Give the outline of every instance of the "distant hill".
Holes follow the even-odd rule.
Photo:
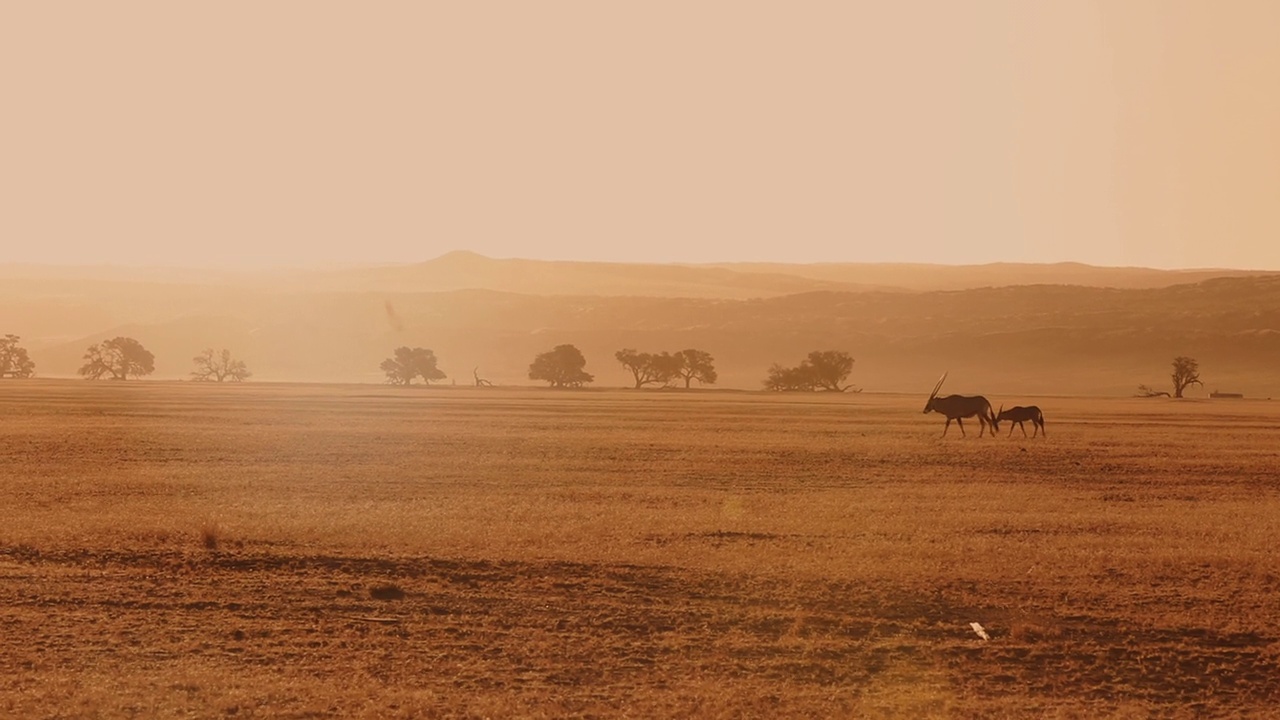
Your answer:
[[[362,268],[310,274],[296,279],[310,288],[340,291],[438,292],[468,289],[484,289],[538,295],[642,296],[740,299],[773,296],[818,290],[864,291],[893,289],[874,282],[854,282],[818,279],[774,270],[762,271],[704,266],[495,259],[468,252],[454,252],[423,263]]]
[[[457,251],[420,263],[325,269],[284,269],[249,271],[211,269],[0,265],[0,295],[21,291],[47,295],[52,288],[70,288],[73,294],[79,284],[183,286],[224,286],[298,292],[444,292],[456,290],[490,290],[532,295],[564,295],[752,299],[819,291],[858,292],[895,292],[948,290],[1040,284],[1051,284],[1128,289],[1158,288],[1222,277],[1259,277],[1275,273],[1234,270],[1170,270],[1100,267],[1074,263],[1040,264],[1001,263],[963,266],[867,263],[792,264],[769,263],[673,264],[643,264],[489,258],[472,252]]]
[[[1229,270],[1169,270],[1099,267],[1076,263],[1038,264],[1002,263],[966,266],[915,264],[843,263],[821,264],[735,263],[696,265],[650,264],[495,259],[469,252],[454,252],[423,263],[349,269],[299,275],[294,280],[308,288],[341,291],[437,292],[466,289],[484,289],[538,295],[587,295],[751,299],[822,290],[854,292],[951,290],[1033,284],[1060,284],[1122,288],[1153,288],[1197,282],[1216,277],[1261,276],[1265,272]]]
[[[858,359],[852,380],[868,390],[925,391],[943,370],[951,371],[948,390],[1000,394],[1131,394],[1138,383],[1164,385],[1172,356],[1185,353],[1200,359],[1207,388],[1280,398],[1280,276],[1221,277],[1193,283],[1142,289],[1037,284],[941,291],[816,290],[754,298],[528,294],[481,289],[427,291],[334,289],[330,273],[313,285],[301,273],[270,284],[257,282],[186,284],[116,281],[17,280],[0,283],[0,331],[21,334],[43,376],[73,376],[87,344],[119,334],[135,336],[157,355],[157,377],[178,378],[188,373],[191,357],[205,347],[227,347],[248,362],[259,380],[380,382],[378,363],[400,344],[432,347],[452,381],[469,385],[473,368],[499,384],[526,384],[525,371],[534,354],[566,341],[581,347],[600,386],[624,386],[628,378],[612,354],[623,346],[653,351],[696,347],[715,355],[723,387],[757,388],[770,363],[795,364],[813,349],[844,349]]]

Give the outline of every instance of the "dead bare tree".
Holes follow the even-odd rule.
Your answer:
[[[473,374],[475,387],[493,387],[493,383],[487,379],[481,378],[478,374],[478,366],[473,369]]]
[[[207,348],[201,354],[194,357],[195,370],[190,373],[193,380],[201,382],[222,382],[226,381],[241,382],[252,376],[244,361],[233,358],[230,351],[223,348],[220,353],[216,353],[212,348]]]

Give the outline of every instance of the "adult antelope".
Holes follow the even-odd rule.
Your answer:
[[[988,400],[982,396],[971,396],[951,395],[940,397],[936,396],[947,376],[945,372],[931,393],[924,409],[923,413],[937,412],[946,416],[947,420],[942,437],[945,437],[952,421],[955,420],[961,429],[963,435],[967,436],[964,430],[962,419],[976,416],[980,424],[980,437],[982,437],[989,423],[993,437],[998,427],[998,420]]]
[[[1014,428],[1011,424],[1016,424],[1026,437],[1024,422],[1029,421],[1033,422],[1033,438],[1045,432],[1043,414],[1037,406],[1015,406],[1005,411],[1002,405],[997,415],[997,422],[1011,422],[1009,435],[1011,436]]]

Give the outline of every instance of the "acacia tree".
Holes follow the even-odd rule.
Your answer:
[[[585,372],[586,361],[580,350],[570,343],[556,346],[553,350],[537,355],[529,368],[529,379],[547,381],[552,388],[579,387],[594,380],[594,375]]]
[[[11,334],[6,334],[0,341],[0,378],[28,378],[34,375],[34,363],[30,359],[26,349],[17,345],[21,337]]]
[[[87,379],[96,380],[105,377],[115,380],[121,380],[151,374],[154,370],[154,355],[133,338],[119,336],[89,347],[83,357],[86,362],[77,372]]]
[[[672,378],[666,371],[668,363],[655,362],[656,356],[650,353],[640,353],[633,349],[623,349],[615,352],[615,358],[629,371],[633,374],[636,389],[646,385],[658,383],[665,384]]]
[[[243,381],[252,375],[243,360],[234,360],[229,350],[223,349],[217,355],[212,348],[207,348],[200,355],[194,356],[193,361],[196,367],[191,373],[193,380],[204,382],[223,382],[229,380],[235,382]]]
[[[841,351],[812,351],[801,365],[811,375],[815,388],[838,392],[843,392],[849,389],[850,385],[844,384],[853,367],[855,361],[848,353]]]
[[[682,365],[682,359],[678,354],[674,355],[665,351],[654,355],[651,362],[654,369],[654,373],[660,380],[664,386],[668,386],[678,378]]]
[[[1185,356],[1178,356],[1172,361],[1173,370],[1171,377],[1174,389],[1174,398],[1182,398],[1184,390],[1191,385],[1203,385],[1199,378],[1199,370],[1198,363],[1195,359]]]
[[[769,369],[768,374],[763,383],[766,390],[775,391],[811,391],[815,389],[812,376],[803,365],[791,368],[784,367],[777,363],[773,363]]]
[[[395,349],[394,356],[383,361],[380,366],[386,375],[388,383],[399,385],[410,385],[416,377],[422,377],[427,384],[448,377],[437,366],[438,361],[432,350],[419,347],[410,348],[405,345]]]
[[[778,391],[806,391],[823,390],[839,392],[849,391],[853,387],[844,383],[852,369],[855,360],[843,351],[812,351],[798,367],[787,368],[775,363],[770,368],[764,383],[764,389]]]
[[[716,381],[717,377],[712,356],[704,351],[688,349],[672,353],[667,352],[655,353],[640,353],[633,349],[623,349],[615,353],[615,357],[633,376],[636,389],[651,384],[659,384],[669,386],[683,377],[685,389],[689,387],[692,380],[697,380],[701,383],[712,384]]]
[[[688,389],[692,380],[696,380],[701,384],[714,384],[718,378],[714,365],[714,358],[709,352],[693,349],[686,349],[674,354],[681,361],[677,375],[684,379],[685,388]]]

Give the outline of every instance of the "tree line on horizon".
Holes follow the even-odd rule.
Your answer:
[[[155,356],[137,340],[130,337],[118,336],[88,347],[83,357],[84,363],[76,372],[87,380],[111,379],[116,380],[144,377],[154,372]],[[241,382],[252,376],[244,361],[234,358],[228,349],[217,352],[212,348],[208,348],[193,358],[195,368],[190,374],[192,381],[209,382]],[[0,342],[0,378],[30,378],[35,376],[35,366],[26,349],[19,345],[20,337],[9,333]]]
[[[145,376],[154,372],[154,355],[135,338],[119,336],[89,347],[83,357],[86,362],[77,372],[86,379],[95,380],[105,378],[116,380],[125,380]],[[211,347],[192,358],[195,368],[190,374],[193,381],[204,382],[241,382],[252,376],[245,362],[234,358],[229,350],[224,349],[218,354]]]
[[[614,357],[632,376],[636,390],[652,385],[671,387],[682,381],[686,390],[695,381],[702,385],[714,385],[718,378],[712,354],[693,348],[672,352],[649,353],[626,348],[617,351]],[[781,392],[810,391],[861,392],[847,381],[855,362],[848,352],[834,350],[812,351],[798,366],[786,367],[774,362],[762,383],[764,390]],[[155,356],[134,338],[118,336],[88,347],[78,374],[89,380],[107,379],[120,380],[143,377],[154,372]],[[594,381],[594,375],[586,371],[586,358],[575,345],[562,344],[535,356],[528,369],[528,379],[546,382],[553,388],[579,388]],[[426,385],[447,378],[431,348],[400,346],[380,366],[389,384],[408,385],[420,377]],[[191,359],[195,367],[189,374],[197,382],[241,382],[253,376],[246,363],[226,349],[207,348]],[[0,338],[0,379],[21,379],[35,377],[35,364],[18,335],[7,334]],[[1183,398],[1185,390],[1193,385],[1202,386],[1198,361],[1185,355],[1173,359],[1172,393],[1139,384],[1138,396]],[[494,384],[478,375],[478,367],[473,372],[476,387],[486,387]]]
[[[684,389],[689,389],[695,381],[702,385],[715,384],[718,379],[714,357],[707,351],[691,348],[673,352],[640,352],[630,347],[616,351],[614,357],[632,376],[635,390],[650,386],[671,387],[683,382]],[[846,381],[855,361],[847,352],[830,350],[813,352],[797,367],[785,368],[775,363],[763,383],[765,389],[777,391],[809,391],[824,390],[842,392],[853,389]],[[586,371],[586,357],[573,344],[561,344],[548,351],[536,355],[528,370],[528,379],[546,382],[551,388],[579,388],[594,381],[594,375]],[[446,378],[433,351],[427,348],[403,346],[395,349],[393,357],[384,360],[380,366],[390,384],[409,385],[419,378],[427,384]],[[493,384],[479,377],[478,370],[474,373],[476,386],[488,386]]]

